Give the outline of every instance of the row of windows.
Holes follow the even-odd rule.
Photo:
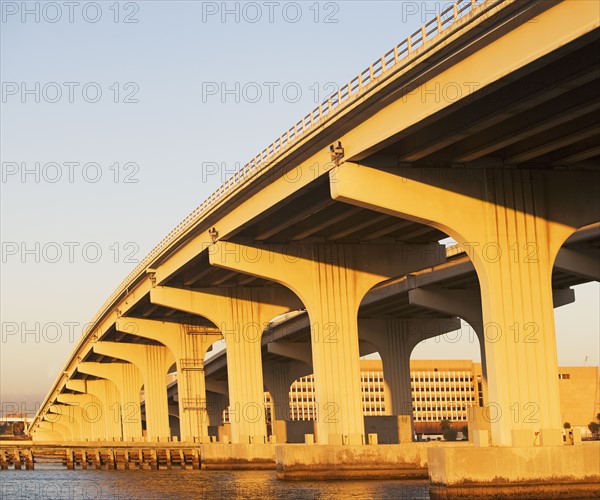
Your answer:
[[[422,391],[434,389],[440,391],[458,391],[473,390],[472,382],[473,378],[468,379],[459,378],[461,379],[423,380],[413,380],[411,377],[411,389],[414,391]],[[295,381],[290,390],[291,393],[312,392],[314,388],[314,384],[312,381],[300,382]],[[361,380],[364,383],[370,383],[375,385],[367,385],[364,389],[366,390],[380,392],[384,390],[383,378],[374,380],[370,378]],[[570,374],[560,374],[559,378],[570,379]],[[446,385],[440,386],[438,383],[446,382],[452,384],[448,386]],[[464,384],[457,387],[457,382]]]
[[[413,405],[413,410],[416,412],[441,411],[467,411],[467,406],[463,405],[455,405],[457,406],[451,405],[429,405],[425,406]]]
[[[467,411],[468,407],[464,405],[454,407],[442,406],[441,405],[435,408],[421,408],[417,406],[413,406],[413,413],[415,421],[421,421],[436,422],[443,418],[448,418],[454,420],[463,421],[467,420]],[[316,412],[314,406],[290,407],[290,418],[293,420],[312,420],[316,419]],[[363,404],[363,413],[371,415],[384,415],[384,409],[382,405],[373,405]]]
[[[455,377],[457,378],[451,377],[428,377],[420,378],[410,377],[411,382],[472,382],[474,377]]]
[[[435,386],[431,387],[416,386],[411,388],[413,392],[470,392],[474,391],[474,386],[449,387],[439,387]],[[294,397],[311,396],[314,392],[314,387],[309,387],[302,390],[294,390],[290,391],[290,397]],[[363,388],[363,392],[378,392],[376,393],[384,392],[384,387],[375,386],[373,387],[368,386]]]
[[[473,391],[473,387],[471,386],[466,387],[413,387],[412,390],[416,392],[458,392]]]
[[[475,391],[447,391],[448,392],[452,392],[455,394],[438,394],[446,391],[440,390],[438,391],[418,391],[421,392],[427,392],[428,396],[421,394],[413,395],[412,401],[475,401],[475,395],[461,394],[464,392],[469,392],[473,393]],[[307,392],[301,394],[297,393],[290,393],[290,403],[315,402],[315,396],[313,391]],[[362,400],[385,400],[383,391],[363,391]],[[266,399],[265,402],[270,402],[270,399]]]
[[[467,419],[466,413],[467,405],[475,402],[474,376],[466,372],[412,372],[411,380],[412,404],[415,421],[428,422],[438,421],[442,418],[449,418],[459,422]],[[309,375],[298,380],[290,387],[290,410],[289,414],[291,419],[301,421],[316,419],[317,413],[315,408],[314,375]],[[365,415],[383,415],[385,411],[384,381],[382,372],[362,372],[361,379],[363,388],[362,393],[362,408]],[[478,402],[482,403],[480,393]]]
[[[457,397],[439,397],[432,396],[428,397],[412,397],[411,399],[412,403],[439,402],[447,404],[465,402],[474,402],[478,400],[475,396]],[[362,399],[363,402],[378,402],[385,403],[386,399],[383,395],[375,394],[363,394]],[[314,397],[301,399],[290,398],[290,405],[313,405],[316,401]]]
[[[475,397],[462,397],[458,398],[446,397],[448,398],[442,397],[436,397],[438,398],[432,397],[420,397],[414,398],[413,396],[412,401],[442,401],[446,402],[461,401],[475,401]]]
[[[431,383],[436,382],[445,382],[452,383],[459,382],[466,383],[473,382],[473,375],[459,375],[450,374],[442,376],[441,375],[425,375],[421,376],[417,375],[411,375],[410,380],[412,382],[416,382],[423,383],[427,382]],[[384,379],[383,372],[378,372],[371,374],[361,373],[361,382],[379,383],[383,383]],[[292,390],[297,387],[311,387],[314,382],[314,377],[312,376],[303,377],[292,384]]]
[[[439,422],[440,419],[445,418],[455,421],[467,421],[467,415],[453,415],[443,414],[441,415],[432,415],[428,417],[419,415],[414,415],[414,420],[420,422]]]

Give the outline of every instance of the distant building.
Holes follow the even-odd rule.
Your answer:
[[[8,414],[0,417],[0,435],[3,439],[8,436],[20,436],[26,434],[33,419],[34,418],[19,414]]]
[[[411,383],[413,418],[416,433],[440,434],[439,421],[446,418],[454,423],[456,428],[460,428],[468,422],[468,406],[484,406],[484,391],[481,364],[466,360],[413,360],[411,364]],[[580,427],[585,436],[588,423],[594,419],[600,410],[600,387],[598,367],[559,367],[559,383],[561,402],[561,417],[564,422],[568,421],[574,427]],[[361,374],[363,394],[363,411],[366,416],[386,414],[386,386],[383,376],[382,364],[380,360],[361,360]],[[313,374],[294,381],[290,389],[290,420],[315,420],[314,381]],[[270,397],[266,392],[265,401],[269,407]]]
[[[411,362],[411,383],[413,416],[416,433],[440,433],[439,422],[443,419],[447,419],[461,426],[466,425],[468,406],[483,406],[483,394],[481,364],[470,361],[424,361],[416,360]],[[381,360],[361,360],[361,374],[363,394],[363,411],[366,416],[386,415],[385,400],[386,387]],[[315,419],[314,390],[314,381],[313,374],[299,379],[292,384],[290,391],[290,420],[311,420]]]
[[[562,422],[569,422],[572,427],[581,427],[583,435],[587,435],[590,431],[586,428],[590,422],[596,420],[596,416],[600,411],[600,393],[599,370],[597,366],[579,366],[575,367],[559,367],[559,386],[561,406],[561,414]]]

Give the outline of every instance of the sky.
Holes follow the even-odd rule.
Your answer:
[[[0,75],[2,86],[0,121],[1,198],[0,235],[2,250],[0,281],[0,313],[2,328],[0,347],[0,410],[16,405],[31,411],[45,396],[87,324],[126,275],[161,239],[228,177],[314,107],[450,3],[431,1],[216,2],[182,1],[14,2],[1,0]],[[576,288],[576,303],[556,310],[558,354],[561,365],[598,365],[600,287],[595,283]],[[479,347],[466,324],[459,334],[422,343],[414,350],[413,359],[479,359]]]

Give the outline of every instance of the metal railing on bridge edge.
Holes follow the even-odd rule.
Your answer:
[[[107,301],[105,306],[109,306],[112,301],[123,292],[136,276],[143,272],[149,265],[165,248],[197,223],[205,213],[227,194],[264,168],[270,162],[294,144],[315,126],[321,124],[326,117],[331,117],[357,96],[361,95],[384,75],[388,75],[394,69],[398,67],[398,63],[428,43],[433,41],[458,20],[488,4],[498,2],[498,0],[459,0],[431,20],[390,50],[296,123],[234,174],[175,227],[128,275]]]
[[[186,217],[157,245],[149,253],[126,277],[106,301],[90,323],[89,334],[97,326],[97,322],[105,315],[116,299],[129,289],[135,278],[144,273],[151,263],[172,243],[178,239],[197,223],[219,201],[254,175],[262,171],[280,155],[306,135],[315,125],[322,125],[326,118],[331,118],[357,97],[365,94],[373,85],[400,68],[399,64],[420,49],[438,41],[440,37],[446,34],[448,29],[468,15],[499,3],[504,0],[458,0],[449,7],[444,10],[378,59],[335,93],[330,96],[273,142],[233,175]],[[74,354],[86,339],[88,335],[84,335],[73,350]],[[60,382],[61,374],[55,383],[54,388]]]
[[[374,62],[346,85],[342,87],[304,117],[234,174],[185,218],[157,245],[149,253],[126,277],[105,303],[91,323],[93,326],[117,297],[127,290],[129,285],[138,275],[142,274],[160,253],[199,221],[205,213],[227,194],[264,168],[267,164],[306,134],[311,128],[345,107],[349,100],[360,95],[383,76],[391,73],[393,69],[398,67],[398,63],[428,43],[440,36],[458,20],[488,4],[497,3],[499,0],[458,0]]]

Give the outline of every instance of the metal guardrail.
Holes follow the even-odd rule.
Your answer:
[[[146,272],[151,263],[166,249],[193,227],[221,200],[243,184],[252,177],[266,169],[268,165],[307,135],[316,125],[322,125],[325,120],[334,116],[357,98],[365,94],[377,82],[400,68],[399,63],[410,56],[416,51],[433,43],[458,21],[473,13],[498,3],[504,0],[458,0],[453,4],[444,10],[378,59],[335,93],[330,96],[263,150],[225,182],[182,221],[157,245],[149,253],[126,277],[103,305],[90,323],[93,329],[119,296],[126,292],[137,277]],[[83,337],[72,352],[76,352],[87,339]],[[60,382],[61,374],[55,383],[54,388]]]

